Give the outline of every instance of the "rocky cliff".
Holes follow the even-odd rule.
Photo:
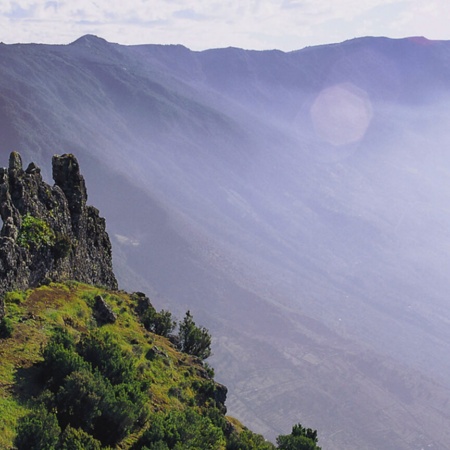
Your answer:
[[[53,178],[56,184],[52,187],[43,181],[39,167],[32,163],[23,171],[21,156],[14,151],[10,156],[8,168],[0,168],[0,213],[3,223],[0,236],[0,295],[11,289],[25,289],[50,281],[60,281],[70,279],[104,286],[111,289],[117,289],[117,282],[112,269],[111,246],[104,219],[100,217],[97,209],[87,205],[87,193],[84,179],[80,172],[77,160],[71,153],[53,157]]]

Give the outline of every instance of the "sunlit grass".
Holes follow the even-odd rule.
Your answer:
[[[148,400],[151,410],[155,412],[182,408],[195,403],[195,390],[191,387],[196,380],[202,380],[197,369],[193,369],[193,362],[191,357],[179,353],[167,339],[147,331],[139,321],[135,309],[136,303],[125,292],[109,292],[97,287],[74,282],[64,284],[54,283],[24,292],[13,292],[6,295],[5,300],[7,315],[12,321],[14,326],[12,337],[0,341],[0,426],[0,448],[11,448],[13,444],[17,420],[28,412],[27,405],[31,397],[39,392],[42,388],[36,378],[42,358],[42,351],[56,327],[64,327],[78,341],[83,334],[98,328],[101,333],[112,333],[123,352],[130,355],[140,377],[150,381]],[[101,295],[117,315],[115,323],[99,326],[94,317],[92,309],[97,295]],[[128,448],[138,437],[142,430],[126,438],[120,448]]]

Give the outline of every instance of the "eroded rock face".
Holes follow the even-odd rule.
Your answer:
[[[112,269],[111,246],[104,219],[100,217],[97,209],[86,205],[87,195],[84,179],[80,172],[78,162],[72,154],[53,157],[53,177],[56,185],[50,186],[42,180],[40,170],[33,162],[23,171],[21,156],[14,151],[10,157],[8,169],[0,168],[0,213],[3,223],[0,235],[0,294],[13,289],[24,289],[35,286],[47,281],[60,281],[70,279],[88,283],[101,285],[111,289],[117,289],[117,282]]]

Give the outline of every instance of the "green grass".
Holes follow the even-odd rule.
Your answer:
[[[15,434],[15,429],[18,419],[27,413],[28,409],[23,406],[15,399],[11,395],[7,395],[0,389],[0,415],[1,419],[0,424],[0,449],[7,449],[11,447]]]
[[[151,333],[145,330],[134,311],[136,305],[127,293],[119,292],[109,292],[93,286],[72,282],[64,284],[54,283],[24,292],[13,292],[6,295],[5,300],[7,317],[11,319],[14,326],[11,338],[0,340],[0,415],[2,419],[0,427],[0,448],[8,449],[13,446],[17,420],[29,411],[32,397],[38,394],[42,388],[38,382],[39,363],[42,359],[42,351],[56,327],[63,327],[77,339],[83,334],[98,328],[102,333],[111,332],[122,350],[133,357],[134,363],[140,375],[151,382],[148,400],[151,410],[164,412],[175,409],[181,409],[196,403],[196,392],[192,384],[204,382],[200,374],[201,368],[193,357],[178,352],[166,338]],[[116,322],[99,327],[91,312],[95,296],[100,294],[119,317]],[[126,438],[121,448],[127,448],[139,437],[143,429]]]

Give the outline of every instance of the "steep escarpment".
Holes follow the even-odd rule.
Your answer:
[[[80,172],[77,160],[71,153],[53,157],[53,177],[56,185],[52,186],[43,181],[40,168],[31,162],[24,171],[21,157],[16,151],[10,154],[9,168],[0,168],[0,213],[3,223],[0,239],[0,294],[15,289],[24,289],[50,281],[60,281],[70,279],[93,284],[102,285],[111,289],[117,289],[117,282],[112,269],[111,245],[106,229],[105,220],[100,217],[97,209],[87,205],[87,193],[84,179]]]

